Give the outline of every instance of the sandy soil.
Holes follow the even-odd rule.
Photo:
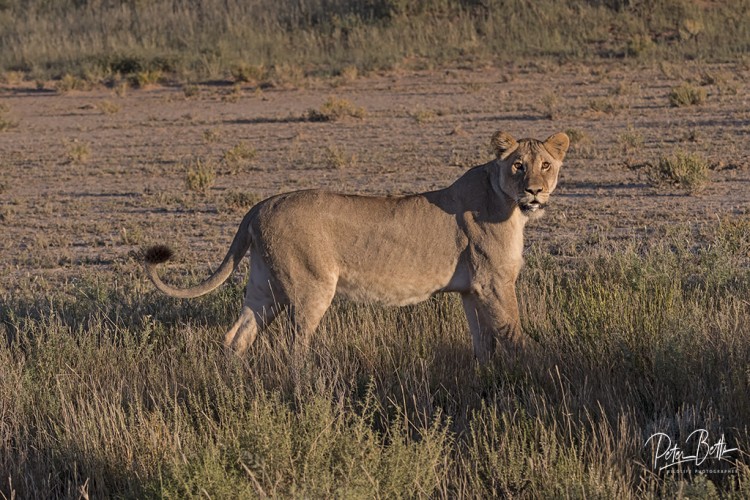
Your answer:
[[[445,187],[471,166],[491,158],[486,148],[493,132],[501,128],[519,137],[545,138],[556,131],[576,130],[583,137],[570,151],[553,204],[545,218],[528,226],[527,244],[558,255],[580,254],[586,247],[612,240],[643,240],[677,224],[711,224],[723,217],[750,217],[750,101],[750,68],[726,65],[698,66],[665,64],[638,69],[613,63],[597,66],[536,64],[524,66],[368,76],[351,82],[310,82],[300,89],[238,87],[220,84],[183,88],[162,87],[128,91],[121,96],[108,89],[62,94],[28,85],[0,88],[1,115],[17,125],[0,133],[0,288],[13,287],[14,277],[37,276],[50,280],[69,279],[86,270],[118,271],[123,264],[135,265],[136,250],[148,244],[173,240],[183,246],[179,261],[194,269],[219,263],[249,202],[280,192],[312,187],[359,193],[406,193]],[[712,164],[711,181],[701,194],[688,194],[674,186],[651,187],[639,166],[678,150],[703,154]],[[318,109],[330,95],[366,109],[366,116],[331,122],[306,121],[307,110]],[[669,107],[669,89],[686,81],[705,86],[708,100],[701,106]],[[216,182],[205,196],[186,187],[186,171],[199,160],[217,170]],[[221,160],[225,152],[240,143],[255,151],[254,158],[234,167]]]

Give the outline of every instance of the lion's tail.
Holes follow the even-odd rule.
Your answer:
[[[209,293],[224,283],[237,267],[248,250],[252,241],[250,227],[253,211],[251,211],[243,219],[227,253],[221,265],[208,279],[196,286],[184,289],[172,287],[162,281],[157,272],[157,266],[169,260],[175,254],[170,248],[164,245],[158,245],[148,248],[144,254],[145,271],[158,290],[170,296],[180,298],[195,298]]]

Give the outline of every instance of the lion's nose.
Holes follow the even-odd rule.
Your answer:
[[[540,187],[529,187],[525,189],[526,192],[534,196],[538,195],[543,189]]]

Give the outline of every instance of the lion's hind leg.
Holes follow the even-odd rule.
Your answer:
[[[242,353],[248,349],[254,342],[257,336],[259,330],[262,330],[275,319],[281,306],[274,303],[272,299],[261,301],[254,300],[246,298],[239,318],[225,336],[224,341],[225,346],[230,347],[238,353]]]
[[[239,318],[225,335],[224,342],[225,346],[230,347],[238,353],[242,353],[253,344],[259,331],[263,329],[275,319],[279,312],[285,305],[283,299],[279,302],[275,296],[271,284],[271,278],[267,267],[260,256],[251,254],[251,268],[241,313]]]

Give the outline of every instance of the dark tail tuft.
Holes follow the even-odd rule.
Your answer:
[[[145,251],[144,257],[146,264],[159,264],[168,261],[175,254],[168,246],[164,245],[156,245],[149,248]]]

